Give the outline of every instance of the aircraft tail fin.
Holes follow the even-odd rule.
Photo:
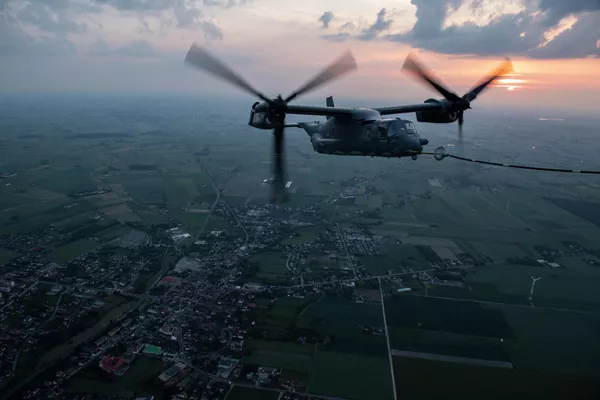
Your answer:
[[[335,107],[333,98],[334,97],[330,96],[326,98],[326,106],[329,107]],[[330,116],[325,117],[328,119],[329,119],[332,117]]]

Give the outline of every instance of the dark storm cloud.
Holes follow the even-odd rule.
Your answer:
[[[322,23],[322,28],[324,29],[328,29],[329,27],[330,22],[334,19],[334,15],[333,12],[329,11],[325,11],[319,18],[318,21]]]
[[[525,10],[515,14],[501,14],[505,4],[501,4],[499,13],[491,15],[486,25],[478,25],[472,22],[444,27],[445,21],[449,13],[464,4],[468,5],[474,15],[482,16],[482,9],[486,4],[485,0],[410,0],[416,7],[417,22],[408,32],[380,36],[378,32],[368,31],[380,22],[379,14],[376,24],[360,35],[323,35],[322,38],[333,41],[340,41],[352,39],[373,40],[380,39],[405,43],[415,47],[447,54],[458,54],[487,56],[508,55],[522,55],[534,58],[576,58],[600,56],[597,43],[600,38],[600,0],[524,0]],[[544,46],[544,33],[550,28],[555,27],[564,17],[574,15],[579,19],[572,28],[566,30]],[[388,24],[383,30],[388,28],[392,21],[387,19]]]
[[[372,25],[361,33],[358,37],[361,40],[372,40],[376,38],[381,33],[389,29],[393,22],[391,19],[386,19],[386,9],[384,8],[378,12],[376,20]]]

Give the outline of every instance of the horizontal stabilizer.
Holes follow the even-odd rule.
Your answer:
[[[326,98],[326,106],[329,107],[335,107],[333,98],[334,97],[330,96]],[[330,116],[325,117],[328,119],[329,119],[332,117]]]

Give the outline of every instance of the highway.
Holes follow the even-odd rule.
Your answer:
[[[394,400],[397,400],[397,393],[396,388],[394,371],[393,362],[392,351],[389,338],[389,334],[388,330],[387,319],[385,309],[385,304],[382,285],[381,284],[381,278],[378,278],[378,280],[380,295],[382,311],[384,326],[385,335],[386,339],[388,354],[390,370],[391,379],[393,392],[393,396]]]

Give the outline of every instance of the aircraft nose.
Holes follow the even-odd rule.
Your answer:
[[[418,152],[422,151],[423,147],[423,145],[422,140],[416,139],[412,139],[414,140],[410,140],[409,145],[409,150],[414,151],[418,151]]]
[[[429,143],[428,139],[422,138],[420,140],[420,144],[424,146],[428,144]]]

